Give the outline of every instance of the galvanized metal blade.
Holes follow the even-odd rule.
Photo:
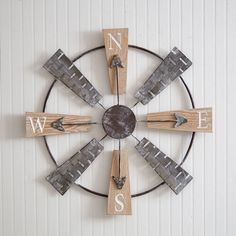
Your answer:
[[[153,144],[148,140],[148,139],[144,138],[135,146],[136,149],[140,154],[151,166],[155,171],[166,183],[173,191],[177,194],[182,191],[185,186],[192,180],[192,176],[191,176],[180,166],[174,161],[167,156],[162,152]]]
[[[71,186],[83,173],[90,165],[103,150],[104,148],[96,139],[92,139],[88,144],[84,146],[81,150],[73,155],[70,159],[65,162],[49,175],[46,178],[49,183],[62,195],[68,190]]]
[[[162,91],[187,69],[192,65],[192,62],[176,47],[174,47],[164,60],[157,68],[152,74],[138,90],[136,94],[135,93],[135,98],[136,98],[144,105],[148,103],[156,96]]]
[[[43,67],[60,81],[82,99],[90,105],[93,106],[97,104],[102,97],[102,96],[94,87],[85,77],[76,67],[72,62],[64,53],[61,49],[58,49],[56,53],[45,63]]]

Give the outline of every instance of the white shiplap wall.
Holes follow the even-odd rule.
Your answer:
[[[0,50],[0,102],[1,106],[0,141],[0,236],[67,235],[107,235],[204,236],[236,236],[235,215],[236,209],[236,193],[235,189],[236,173],[234,166],[236,162],[233,146],[235,129],[234,122],[236,114],[234,94],[236,90],[235,74],[236,36],[236,0],[126,0],[79,0],[0,0],[0,39],[1,43]],[[147,195],[133,200],[133,216],[121,217],[109,217],[105,215],[106,199],[90,195],[73,187],[65,196],[61,197],[45,182],[44,177],[54,168],[41,139],[24,139],[24,111],[40,111],[46,90],[53,79],[41,68],[46,60],[59,46],[71,57],[89,48],[102,44],[101,28],[129,27],[129,43],[146,47],[164,56],[174,46],[181,48],[193,61],[193,67],[185,73],[184,77],[192,92],[197,107],[210,106],[214,107],[214,134],[198,134],[191,153],[183,167],[195,177],[191,184],[179,195],[175,196],[168,188],[164,187]],[[105,64],[104,53],[100,52],[94,56],[83,59],[78,65],[105,95],[104,104],[109,107],[116,100],[109,93]],[[108,141],[104,143],[106,152],[83,176],[81,183],[99,190],[107,191],[109,169],[111,162],[111,150],[118,147],[116,142]],[[144,131],[142,128],[136,132],[137,137],[147,136],[165,152],[177,160],[185,150],[189,136],[162,132]],[[136,113],[141,115],[149,111],[155,111],[189,107],[186,96],[178,83],[174,83],[153,102],[147,107],[137,106]],[[81,114],[92,111],[69,92],[59,86],[54,90],[47,111]],[[151,173],[140,157],[129,147],[132,192],[140,191],[156,183],[156,176]],[[155,66],[155,62],[132,51],[129,55],[129,91],[131,95]],[[62,161],[89,140],[91,136],[96,136],[96,131],[83,135],[70,135],[49,139],[54,154]],[[130,105],[134,100],[128,95],[121,100]],[[133,139],[123,145],[134,145]],[[100,80],[106,80],[102,87]],[[101,183],[95,181],[101,177]]]

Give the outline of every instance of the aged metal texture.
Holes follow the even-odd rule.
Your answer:
[[[124,185],[126,180],[126,176],[118,177],[112,176],[112,178],[114,181],[118,189],[122,189]]]
[[[65,123],[64,121],[64,117],[61,118],[51,123],[51,127],[58,130],[62,132],[65,132],[65,126],[82,126],[87,125],[96,124],[96,122],[89,122],[73,123]]]
[[[51,125],[53,128],[63,132],[65,132],[64,125],[64,118],[63,117],[59,119],[54,122],[51,123]]]
[[[192,177],[175,162],[167,156],[148,140],[144,137],[135,147],[142,157],[146,158],[145,159],[151,166],[155,171],[167,184],[177,195],[192,179]]]
[[[174,113],[174,114],[176,118],[176,123],[174,127],[176,128],[182,125],[183,124],[187,123],[188,121],[185,117],[180,114],[176,113]]]
[[[118,55],[114,55],[111,61],[111,63],[110,67],[113,68],[118,68],[116,67],[124,68],[124,65],[121,60],[119,56]]]
[[[46,178],[49,183],[62,195],[67,191],[70,187],[82,174],[89,166],[102,151],[104,148],[96,139],[92,139],[91,141],[78,152],[71,157],[70,159],[65,162],[54,171]]]
[[[121,105],[116,105],[114,106],[109,108],[104,114],[102,120],[103,127],[106,133],[111,137],[117,139],[122,139],[127,137],[132,134],[135,128],[136,123],[136,119],[134,114],[131,109],[125,106]]]
[[[179,76],[188,68],[190,67],[192,63],[178,48],[174,47],[172,50],[157,68],[153,73],[145,82],[142,87],[141,86],[135,95],[135,96],[141,103],[145,105],[146,104],[162,91],[173,81]]]
[[[174,128],[176,128],[188,122],[187,118],[183,116],[184,115],[178,113],[174,113],[175,119],[175,120],[168,119],[164,120],[148,120],[143,122],[153,123],[166,122],[174,122],[175,124],[174,123]]]
[[[60,48],[46,63],[45,63],[43,67],[54,76],[70,89],[77,95],[86,102],[90,105],[93,106],[97,104],[102,97],[101,95],[93,86],[76,67],[71,61],[63,52]]]

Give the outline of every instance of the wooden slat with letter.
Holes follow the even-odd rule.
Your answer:
[[[112,163],[111,174],[109,184],[108,205],[107,214],[110,215],[132,215],[131,202],[130,184],[129,175],[128,159],[127,152],[125,151],[121,151],[120,156],[120,164],[121,162],[120,175],[122,176],[126,176],[126,180],[124,185],[122,189],[118,189],[113,179],[112,180],[112,176],[119,176],[119,157],[118,159],[119,151],[114,149],[113,154],[113,158]]]
[[[147,115],[147,127],[150,128],[181,131],[191,131],[208,132],[212,132],[212,108],[200,108],[196,109],[178,110],[165,112],[149,113]],[[175,121],[174,123],[175,118],[175,114],[179,114],[187,119],[187,122],[175,128]],[[163,121],[167,121],[168,122],[163,122]],[[169,121],[172,120],[174,121]],[[160,121],[162,122],[157,122]]]
[[[91,128],[90,121],[91,123],[91,118],[92,117],[88,116],[70,115],[62,114],[40,113],[34,112],[26,112],[25,116],[26,122],[26,137],[46,136],[49,135],[58,135],[66,133],[87,132]],[[52,122],[54,122],[62,118],[65,124],[64,127],[65,131],[61,131],[52,127]],[[86,123],[83,125],[75,125],[79,123]],[[67,124],[76,124],[74,125],[65,125]]]
[[[112,95],[117,93],[117,89],[115,73],[115,69],[110,67],[112,58],[115,56],[113,55],[118,55],[120,58],[124,67],[125,68],[119,68],[119,94],[123,94],[126,93],[127,70],[128,44],[128,29],[126,28],[119,28],[115,29],[103,29],[104,42],[105,44],[107,62],[109,70],[109,78]]]

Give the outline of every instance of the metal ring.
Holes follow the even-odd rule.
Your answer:
[[[161,56],[145,48],[140,47],[135,45],[128,45],[129,48],[140,50],[156,57],[162,61],[164,60]],[[72,60],[73,64],[75,62],[84,56],[92,52],[102,49],[106,47],[103,45],[88,50],[82,53],[76,57]],[[134,194],[131,195],[132,198],[144,195],[153,191],[159,187],[165,184],[165,182],[163,181],[157,185],[145,191],[144,191]],[[192,133],[189,145],[185,154],[180,164],[180,166],[184,163],[187,158],[192,147],[195,136],[195,132],[192,132]],[[190,91],[182,76],[179,77],[179,78],[187,92],[188,95],[193,109],[195,108],[194,100]],[[108,195],[103,193],[97,192],[88,188],[87,188],[82,185],[75,183],[75,185],[88,192],[98,196],[104,197],[108,197]],[[57,81],[56,79],[55,79],[49,88],[49,89],[44,100],[43,108],[43,112],[45,112],[48,99],[53,88]],[[44,136],[44,141],[48,152],[53,162],[56,166],[58,166],[57,162],[52,154],[47,141],[46,136]]]

